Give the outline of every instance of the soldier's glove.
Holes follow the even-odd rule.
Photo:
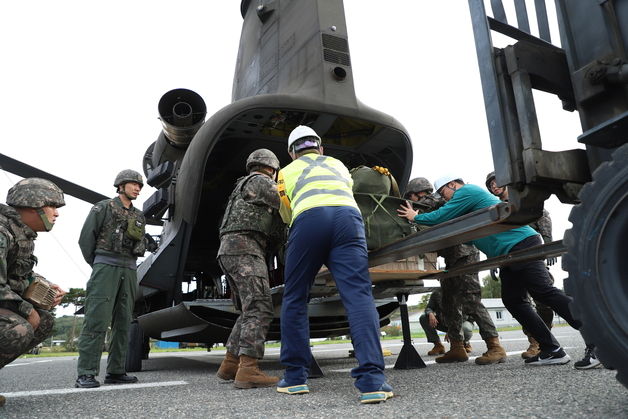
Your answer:
[[[152,253],[154,253],[158,248],[158,244],[156,240],[148,233],[145,233],[144,237],[146,249],[147,250]]]
[[[498,268],[494,268],[490,270],[490,274],[491,278],[495,281],[499,281],[499,270]]]
[[[557,261],[557,257],[549,257],[551,258],[547,258],[546,263],[547,266],[551,266],[555,264]]]

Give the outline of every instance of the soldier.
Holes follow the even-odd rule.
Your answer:
[[[52,332],[54,321],[53,315],[49,311],[42,309],[22,298],[31,281],[40,276],[32,270],[37,261],[34,251],[34,242],[38,232],[51,231],[59,214],[56,209],[65,205],[63,193],[59,187],[52,182],[38,178],[28,178],[20,181],[8,191],[6,202],[8,205],[0,204],[0,368],[5,366],[49,337]],[[50,284],[56,293],[52,307],[58,305],[65,293],[58,285]],[[4,405],[5,399],[0,394],[0,406]]]
[[[550,215],[548,211],[543,208],[543,215],[536,221],[528,225],[540,234],[545,244],[552,242],[552,223]],[[573,366],[577,369],[591,369],[601,367],[601,363],[597,358],[594,344],[587,343],[583,359],[575,362]],[[503,201],[508,201],[508,191],[507,187],[497,187],[494,170],[487,175],[485,184],[488,190]],[[548,328],[552,329],[554,313],[552,309],[536,299],[533,299],[536,311]],[[528,338],[530,344],[527,350],[521,354],[522,358],[527,359],[535,356],[540,352],[539,343],[531,335],[525,327],[521,328]],[[546,264],[550,285],[554,285],[554,278],[548,268],[558,261],[556,257],[551,257],[546,260]],[[491,276],[496,279],[494,272],[492,269]],[[529,293],[527,299],[531,299]]]
[[[123,384],[137,382],[137,377],[127,375],[125,369],[129,325],[131,321],[137,284],[136,269],[136,260],[138,256],[143,256],[146,249],[144,236],[146,222],[143,213],[132,205],[143,187],[143,178],[138,172],[131,170],[123,170],[116,177],[114,183],[118,196],[114,198],[100,201],[92,208],[85,221],[79,239],[79,244],[85,261],[92,266],[92,273],[86,288],[85,319],[78,346],[79,356],[77,368],[78,376],[75,386],[81,388],[99,387],[100,383],[94,378],[99,374],[100,363],[106,331],[110,325],[112,329],[105,384]]]
[[[481,301],[481,290],[477,273],[441,279],[443,313],[450,342],[450,350],[442,356],[434,359],[438,363],[464,362],[468,360],[468,352],[465,347],[462,329],[464,320],[463,313],[469,316],[478,326],[481,335],[487,346],[487,350],[482,356],[475,358],[475,363],[479,365],[485,365],[505,362],[507,358],[506,352],[499,342],[498,334],[494,324],[488,312]],[[419,177],[410,181],[408,185],[405,197],[416,202],[423,212],[433,211],[442,206],[444,201],[433,196],[433,187],[427,179]],[[438,254],[445,259],[446,268],[451,269],[479,261],[479,253],[475,246],[464,244],[460,244],[439,250]]]
[[[512,264],[502,268],[501,277],[502,300],[506,307],[521,324],[527,328],[540,345],[541,352],[535,356],[525,360],[525,365],[543,365],[564,364],[570,361],[569,357],[532,307],[529,301],[525,298],[528,292],[552,308],[573,327],[578,329],[582,324],[572,316],[568,306],[572,299],[560,290],[550,285],[547,271],[541,260]],[[460,177],[451,174],[440,177],[435,183],[436,191],[447,203],[431,213],[419,214],[409,205],[402,205],[398,211],[400,216],[424,225],[436,225],[475,211],[494,205],[499,202],[497,198],[480,187],[464,183]],[[490,258],[529,248],[541,244],[538,235],[530,226],[522,226],[471,241]]]
[[[274,250],[281,244],[285,229],[279,215],[279,197],[275,181],[280,165],[274,153],[266,149],[258,149],[250,154],[246,163],[247,176],[242,177],[238,180],[227,205],[220,228],[220,247],[218,251],[218,261],[227,278],[235,308],[241,311],[226,344],[227,352],[216,375],[222,380],[234,380],[234,387],[241,388],[270,387],[277,383],[280,378],[266,375],[259,369],[258,362],[264,355],[264,345],[269,327],[274,315],[270,290],[267,258],[274,256]]]
[[[321,139],[314,130],[306,126],[297,126],[290,134],[288,140],[288,151],[293,161],[280,171],[278,185],[281,201],[281,216],[290,226],[290,234],[286,250],[285,283],[281,312],[281,349],[280,360],[286,367],[283,378],[277,385],[277,392],[291,395],[309,393],[307,378],[311,357],[307,308],[309,292],[315,276],[324,263],[329,269],[333,276],[346,311],[358,366],[351,371],[356,386],[361,392],[360,403],[378,403],[393,397],[392,387],[385,381],[384,364],[380,342],[380,330],[379,319],[372,294],[372,284],[369,276],[367,247],[362,217],[354,198],[352,188],[353,181],[347,169],[341,161],[323,154]]]
[[[437,329],[446,333],[449,331],[445,323],[442,308],[442,291],[437,289],[431,293],[430,297],[424,312],[419,319],[421,325],[426,335],[428,342],[433,343],[434,347],[426,354],[429,356],[440,355],[446,352],[437,333]],[[462,330],[464,337],[464,347],[467,353],[471,353],[472,349],[470,342],[473,332],[473,325],[470,320],[469,316],[465,315],[465,318],[462,324]],[[447,335],[446,340],[449,340]]]
[[[540,219],[530,224],[533,229],[540,234],[545,244],[552,242],[552,223],[550,215],[548,211],[543,208],[543,214]],[[485,184],[488,190],[503,201],[508,201],[508,189],[505,187],[497,187],[495,179],[495,172],[491,172],[487,176]],[[535,299],[533,299],[536,311],[548,328],[552,329],[554,313],[552,309]],[[528,337],[529,343],[528,349],[521,354],[522,358],[527,359],[537,355],[540,351],[539,344],[529,333],[524,327],[523,332]],[[556,257],[547,258],[546,266],[552,266],[556,261]],[[554,279],[548,267],[550,284],[554,285]]]

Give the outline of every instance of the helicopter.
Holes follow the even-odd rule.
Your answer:
[[[241,2],[240,10],[243,22],[231,103],[206,119],[206,104],[199,94],[187,89],[173,89],[164,94],[157,105],[163,130],[145,152],[141,163],[147,182],[155,191],[143,204],[148,223],[162,227],[157,236],[158,247],[138,265],[138,296],[135,308],[136,321],[132,326],[127,371],[141,370],[141,358],[147,357],[146,344],[148,338],[184,342],[201,342],[210,345],[226,341],[237,315],[225,288],[225,281],[215,258],[219,243],[217,231],[226,201],[236,180],[243,175],[246,157],[255,149],[266,148],[276,152],[283,166],[289,162],[286,150],[286,136],[297,125],[309,125],[321,134],[327,154],[337,157],[349,167],[364,165],[388,167],[403,188],[407,183],[412,165],[412,148],[408,132],[400,123],[388,115],[362,104],[355,95],[344,8],[341,1],[300,1],[289,2]],[[310,307],[311,336],[315,338],[348,334],[348,322],[332,280],[321,276],[312,289]],[[429,291],[414,273],[411,278],[374,286],[374,293],[382,327],[399,305],[396,296]],[[93,203],[107,197],[3,155],[1,163],[4,168],[20,175],[45,177],[54,181],[68,194]],[[277,264],[271,272],[274,302],[279,313],[282,287],[281,266]],[[278,319],[274,320],[267,338],[278,341]]]
[[[449,28],[445,19],[428,35],[456,36],[444,40],[419,37],[387,38],[400,14],[398,9],[391,14],[390,7],[376,8],[377,20],[373,22],[371,33],[359,35],[368,38],[370,64],[386,62],[381,77],[396,98],[412,91],[416,108],[410,116],[397,107],[393,115],[404,114],[423,144],[423,134],[431,142],[436,131],[439,144],[437,155],[421,153],[419,159],[412,159],[413,152],[407,132],[394,118],[362,105],[353,92],[355,55],[349,54],[346,24],[318,25],[321,45],[325,34],[328,48],[319,47],[319,54],[308,53],[308,48],[295,47],[298,37],[281,38],[274,30],[285,25],[282,34],[310,30],[311,26],[296,25],[304,16],[333,17],[335,22],[345,21],[341,2],[319,2],[307,11],[294,11],[302,6],[300,2],[261,1],[254,3],[241,1],[240,14],[244,21],[232,92],[232,104],[218,111],[198,128],[187,146],[171,139],[165,140],[169,128],[177,134],[198,123],[198,109],[205,107],[195,93],[180,89],[171,90],[162,98],[164,110],[179,105],[178,112],[162,113],[164,132],[143,154],[142,166],[157,188],[145,206],[154,224],[163,224],[163,231],[158,234],[160,248],[141,265],[140,296],[136,309],[139,321],[149,332],[150,323],[161,326],[150,333],[167,341],[202,335],[203,318],[218,319],[210,343],[226,333],[234,316],[228,298],[220,298],[223,283],[217,270],[209,268],[198,271],[199,264],[212,265],[212,251],[218,239],[211,233],[221,212],[221,190],[229,190],[247,154],[241,149],[246,139],[258,138],[251,128],[263,129],[260,145],[275,151],[283,164],[288,163],[284,142],[292,116],[321,130],[327,152],[342,159],[350,167],[357,164],[377,164],[388,167],[403,187],[412,171],[440,173],[443,159],[456,167],[466,168],[466,162],[455,159],[459,155],[474,155],[474,165],[491,167],[487,143],[466,141],[465,132],[473,132],[473,137],[487,137],[486,126],[472,117],[471,107],[483,107],[462,97],[472,96],[473,86],[479,87],[479,77],[469,82],[463,79],[470,72],[465,66],[441,64],[452,62],[473,62],[473,43],[455,23]],[[378,141],[354,144],[367,144],[367,153],[355,153],[335,132],[368,135],[369,127],[382,127]],[[284,61],[297,48],[297,60],[312,66],[316,82],[291,73],[283,80],[288,67]],[[435,13],[422,13],[417,4],[403,4],[401,14],[411,15],[414,23],[403,28],[412,34],[415,27],[427,26]],[[378,287],[383,297],[428,290],[416,282]],[[383,263],[416,253],[416,246],[400,250],[394,248],[374,253],[373,264]],[[322,278],[314,289],[321,297],[313,302],[333,307],[333,284]],[[415,50],[409,48],[400,56],[387,55],[389,41],[422,48]],[[459,235],[446,241],[431,240],[429,244],[432,250],[470,237]],[[189,66],[180,66],[180,60],[164,59],[162,65],[181,70],[183,76]],[[469,29],[468,9],[447,10],[448,19],[461,12]],[[218,176],[223,183],[202,185],[208,173]],[[293,97],[300,87],[311,100],[305,104]],[[139,339],[135,339],[135,361],[145,354]],[[226,161],[233,162],[232,171],[213,171]],[[543,254],[561,254],[565,248],[556,246]],[[561,137],[574,119],[560,125]],[[146,110],[134,107],[134,120]],[[322,334],[340,333],[340,328],[331,328]],[[493,211],[502,218],[504,206]],[[205,176],[202,181],[194,178],[191,172]],[[262,107],[263,99],[270,99],[270,107]],[[117,152],[121,161],[129,157],[123,152]],[[456,132],[460,138],[449,138],[448,132]],[[361,91],[367,96],[375,85]],[[318,69],[327,69],[325,80]],[[412,65],[398,65],[397,58]],[[435,115],[446,114],[445,123]],[[452,111],[457,124],[450,124]],[[246,114],[250,109],[261,111],[250,115]],[[198,60],[207,59],[205,54],[198,54]],[[185,197],[183,190],[197,195]],[[416,116],[430,115],[424,121]],[[323,315],[335,312],[323,309]],[[425,240],[425,234],[414,239]],[[311,109],[312,102],[320,109]],[[204,138],[202,145],[195,138]],[[198,154],[208,157],[205,162]],[[390,299],[391,308],[397,303]],[[573,137],[579,133],[575,127]]]

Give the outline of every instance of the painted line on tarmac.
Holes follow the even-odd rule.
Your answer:
[[[19,366],[32,365],[37,363],[41,363],[52,362],[51,358],[47,360],[39,360],[35,361],[18,363],[14,364],[9,364],[4,367],[14,367]]]
[[[169,387],[179,385],[187,385],[187,381],[168,381],[166,382],[158,382],[134,384],[114,385],[107,385],[95,388],[79,388],[57,389],[34,391],[27,391],[7,393],[1,394],[7,398],[34,396],[67,394],[90,392],[98,392],[133,389],[140,388]]]

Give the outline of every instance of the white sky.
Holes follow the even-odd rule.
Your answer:
[[[182,87],[197,91],[205,100],[209,116],[231,102],[231,88],[242,22],[238,1],[178,0],[91,1],[79,0],[26,0],[0,2],[0,37],[3,41],[3,63],[0,75],[0,120],[2,128],[0,152],[111,197],[115,174],[126,167],[141,171],[142,156],[161,130],[156,103],[166,91]],[[433,180],[445,171],[458,171],[467,182],[483,185],[486,174],[493,168],[481,87],[467,1],[367,0],[344,0],[356,94],[362,102],[394,117],[405,126],[413,141],[414,161],[412,176],[424,176]],[[78,234],[91,205],[68,196],[53,232],[40,234],[36,243],[37,271],[66,289],[85,286],[91,270],[83,260],[77,244]],[[576,138],[581,132],[577,113],[563,112],[557,97],[541,97],[537,103],[545,150],[579,148]],[[553,197],[545,203],[554,221],[554,239],[562,238],[570,208]],[[21,178],[0,170],[0,202],[4,202],[8,188]],[[558,265],[551,268],[559,287],[566,274]],[[137,202],[138,207],[155,191],[146,186]],[[553,14],[553,2],[548,2],[549,15]],[[551,34],[558,41],[558,32]]]

